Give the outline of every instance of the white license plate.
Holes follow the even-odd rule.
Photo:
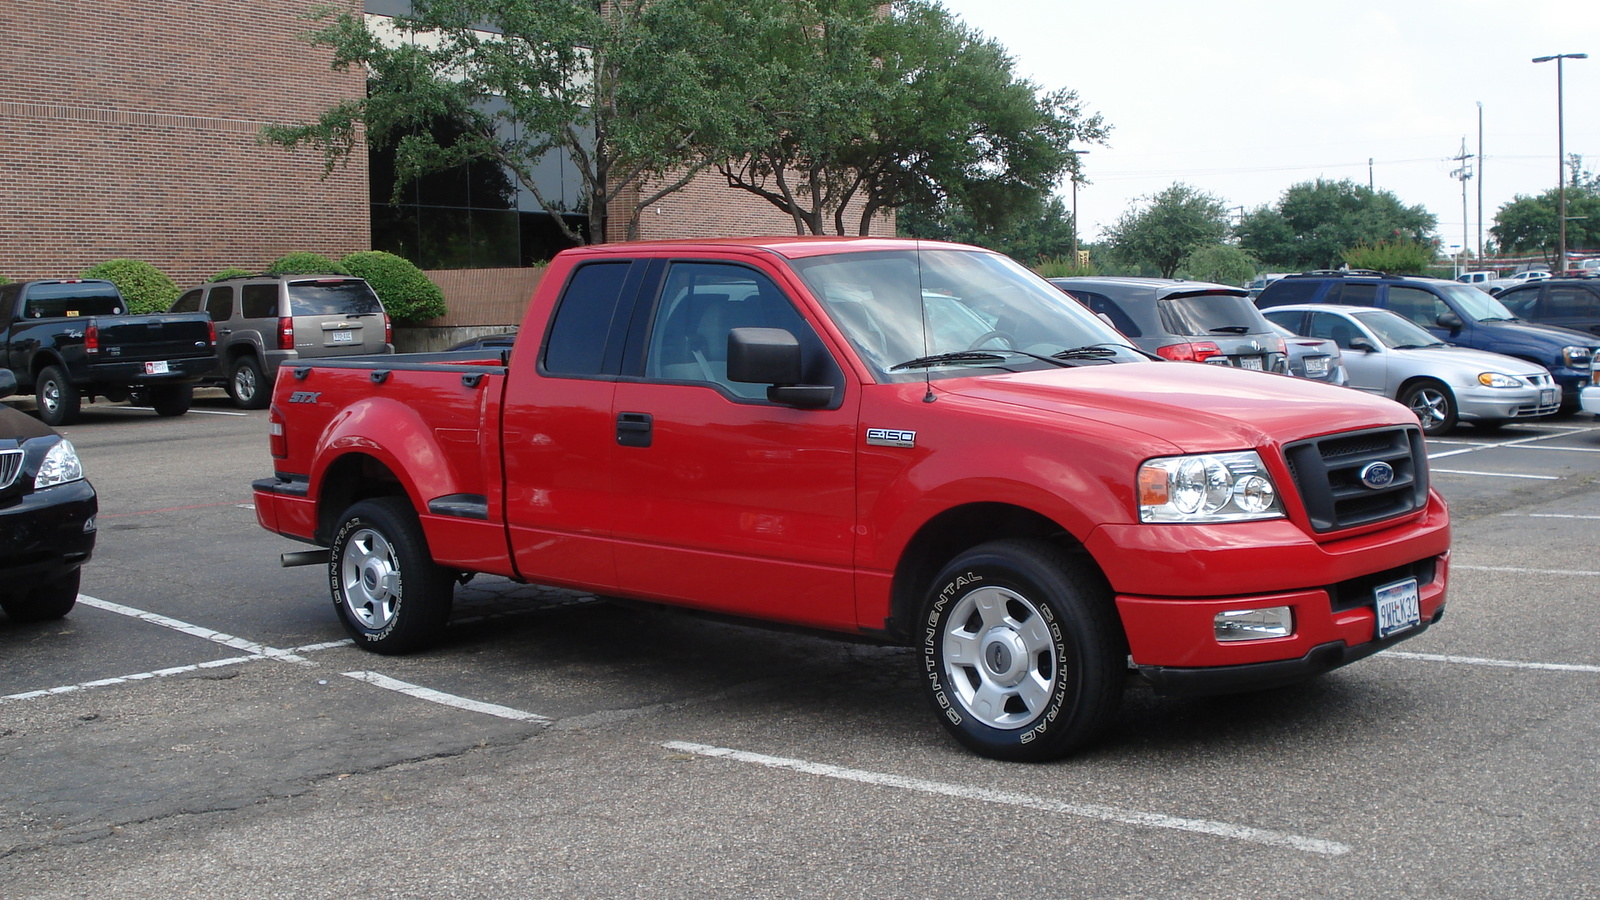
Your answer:
[[[170,370],[168,361],[150,361],[144,363],[144,373],[147,375],[160,375],[169,374]]]
[[[1318,377],[1325,376],[1329,369],[1329,359],[1326,357],[1308,357],[1305,361],[1306,372],[1308,377]]]
[[[1420,625],[1420,614],[1418,584],[1414,577],[1405,580],[1377,587],[1375,593],[1377,620],[1377,638],[1381,639]]]
[[[353,331],[348,330],[332,331],[330,341],[335,344],[348,343],[354,343]]]
[[[1557,391],[1553,389],[1541,389],[1539,405],[1543,406],[1554,405],[1557,401]]]
[[[1248,356],[1239,358],[1239,363],[1241,368],[1249,370],[1260,371],[1264,371],[1264,365],[1263,360],[1259,357]]]

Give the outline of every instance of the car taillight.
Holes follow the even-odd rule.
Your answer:
[[[294,335],[294,325],[292,317],[281,317],[279,321],[278,350],[293,350],[295,346]]]
[[[287,444],[283,421],[277,408],[273,407],[269,413],[269,448],[271,456],[275,459],[282,459],[287,458]]]
[[[391,319],[389,315],[385,312],[384,316],[385,332],[384,342],[387,344],[393,344],[393,329]]]
[[[98,335],[98,328],[94,325],[90,325],[85,329],[84,340],[84,349],[86,354],[94,355],[98,353],[100,349]]]
[[[1178,361],[1203,362],[1213,357],[1221,356],[1222,352],[1217,344],[1205,341],[1174,344],[1157,348],[1156,353],[1166,359]]]

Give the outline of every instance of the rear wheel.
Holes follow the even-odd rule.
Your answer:
[[[64,371],[59,366],[51,366],[43,369],[36,382],[36,398],[39,417],[48,425],[55,427],[72,424],[77,421],[81,408],[81,397],[76,387],[68,380]]]
[[[192,384],[165,384],[151,386],[148,390],[150,404],[157,414],[164,417],[180,416],[186,414],[192,405],[193,389]]]
[[[1045,542],[1009,539],[982,545],[957,557],[936,577],[923,610],[922,683],[937,717],[954,738],[974,752],[996,759],[1032,761],[1056,758],[1080,748],[1097,738],[1113,720],[1126,679],[1124,639],[1113,608],[1110,589],[1097,569]]]
[[[1453,395],[1445,384],[1431,379],[1412,384],[1403,391],[1398,399],[1401,404],[1410,408],[1417,417],[1424,433],[1430,436],[1441,435],[1450,431],[1457,423],[1457,410]]]
[[[74,607],[81,583],[81,569],[75,569],[68,574],[40,584],[23,594],[0,596],[0,606],[11,619],[17,622],[38,622],[62,618]]]
[[[428,646],[440,637],[449,616],[453,595],[452,573],[434,563],[417,517],[406,499],[389,497],[362,501],[350,506],[337,530],[330,553],[328,570],[333,601],[345,629],[359,647],[384,654],[406,653]]]
[[[236,360],[231,367],[228,385],[229,391],[238,407],[245,409],[264,409],[270,400],[271,391],[260,366],[253,357],[245,356]]]

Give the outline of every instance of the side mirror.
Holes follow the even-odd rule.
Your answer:
[[[8,369],[0,369],[0,398],[10,396],[16,392],[18,384],[14,374]]]
[[[727,374],[730,381],[769,385],[767,392],[768,400],[775,403],[803,408],[820,408],[832,403],[835,391],[830,385],[800,385],[803,371],[802,352],[798,339],[786,329],[758,327],[733,328],[729,333]]]
[[[1366,337],[1353,337],[1349,343],[1350,349],[1362,351],[1366,353],[1371,353],[1378,352],[1378,347]]]
[[[1463,320],[1454,311],[1447,311],[1440,314],[1436,319],[1436,324],[1441,327],[1448,329],[1453,333],[1460,331],[1463,326]]]

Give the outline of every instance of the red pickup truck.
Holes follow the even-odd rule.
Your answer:
[[[1003,256],[971,247],[881,239],[778,238],[608,245],[565,251],[550,264],[512,349],[303,362],[279,373],[270,415],[274,475],[253,484],[258,519],[265,529],[319,546],[284,562],[326,562],[335,608],[358,645],[386,654],[416,650],[442,633],[457,577],[477,572],[919,647],[918,675],[940,722],[965,746],[998,759],[1051,759],[1085,745],[1110,724],[1131,673],[1166,693],[1213,693],[1276,686],[1322,673],[1420,633],[1444,613],[1449,547],[1449,512],[1430,486],[1422,432],[1407,408],[1342,388],[1229,367],[1153,360],[1040,278]]]

